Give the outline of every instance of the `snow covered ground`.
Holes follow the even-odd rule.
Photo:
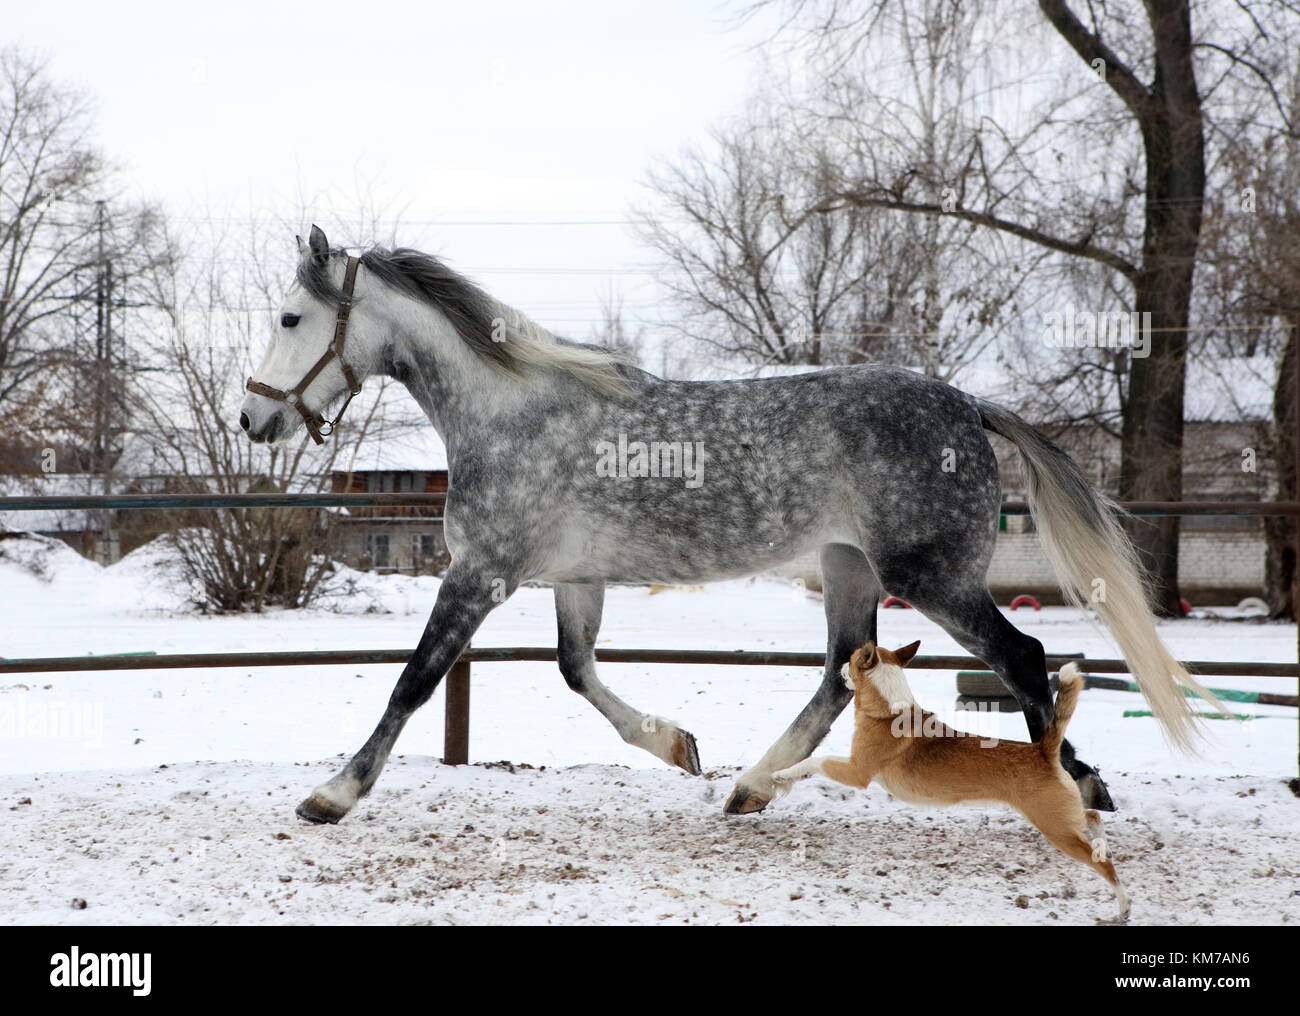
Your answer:
[[[475,664],[469,768],[441,766],[441,694],[412,720],[375,792],[336,828],[298,823],[292,807],[364,740],[383,709],[399,668],[388,666],[0,676],[0,920],[10,923],[717,923],[721,922],[1090,923],[1114,910],[1102,880],[1055,851],[1018,815],[994,805],[927,811],[894,801],[880,787],[858,792],[813,779],[757,817],[727,818],[721,810],[738,770],[757,759],[812,694],[820,674],[801,669],[631,665],[601,667],[605,682],[636,706],[679,721],[697,736],[705,777],[690,778],[623,744],[588,703],[568,691],[552,663]],[[1150,719],[1122,715],[1146,705],[1136,694],[1087,690],[1069,731],[1081,757],[1100,767],[1120,808],[1107,822],[1117,866],[1134,895],[1134,923],[1278,923],[1300,921],[1300,803],[1284,785],[1296,773],[1297,711],[1291,708],[1233,704],[1255,720],[1210,722],[1207,748],[1197,760],[1172,754]],[[12,538],[0,540],[1,655],[12,657],[103,653],[411,647],[436,594],[437,580],[355,575],[354,591],[320,610],[209,618],[179,609],[187,597],[165,557],[150,546],[105,570],[58,546]],[[601,644],[629,648],[822,649],[822,605],[785,582],[761,578],[689,590],[613,589],[607,597]],[[1204,618],[1160,625],[1175,654],[1184,659],[1294,660],[1295,626]],[[523,589],[487,620],[476,645],[552,645],[556,635],[549,589]],[[1116,653],[1077,611],[1049,608],[1011,616],[1051,652]],[[880,638],[891,646],[921,638],[923,654],[960,651],[943,632],[912,611],[881,612]],[[954,674],[918,671],[910,677],[924,706],[952,716]],[[1216,678],[1212,686],[1295,692],[1289,680]],[[1025,737],[1020,717],[1002,717],[977,729],[1003,737]],[[822,749],[845,754],[852,726],[846,712]]]

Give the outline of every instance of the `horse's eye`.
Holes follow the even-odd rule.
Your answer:
[[[291,328],[296,326],[300,320],[300,315],[289,313],[284,313],[281,318],[281,325],[286,328]]]

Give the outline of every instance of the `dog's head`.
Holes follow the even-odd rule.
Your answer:
[[[859,703],[885,715],[890,715],[916,704],[902,669],[911,661],[919,649],[920,640],[894,651],[878,646],[870,640],[854,652],[849,662],[842,669],[841,673],[846,685],[854,690]]]

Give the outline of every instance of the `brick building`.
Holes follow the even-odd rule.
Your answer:
[[[443,571],[450,560],[443,537],[441,502],[429,506],[367,507],[334,509],[339,537],[339,553],[346,564],[359,569],[412,574],[435,574]],[[447,451],[431,426],[422,426],[397,438],[364,441],[352,458],[350,471],[335,470],[331,476],[331,491],[343,493],[400,493],[421,492],[445,494],[448,486]]]

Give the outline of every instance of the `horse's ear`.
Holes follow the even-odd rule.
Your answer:
[[[921,643],[918,639],[917,641],[896,651],[895,654],[898,657],[900,666],[906,666],[916,654]]]
[[[325,234],[317,225],[313,224],[309,236],[309,244],[312,257],[316,263],[323,266],[329,261],[329,244]]]
[[[298,253],[300,258],[306,255],[308,249],[300,235],[295,235]]]

